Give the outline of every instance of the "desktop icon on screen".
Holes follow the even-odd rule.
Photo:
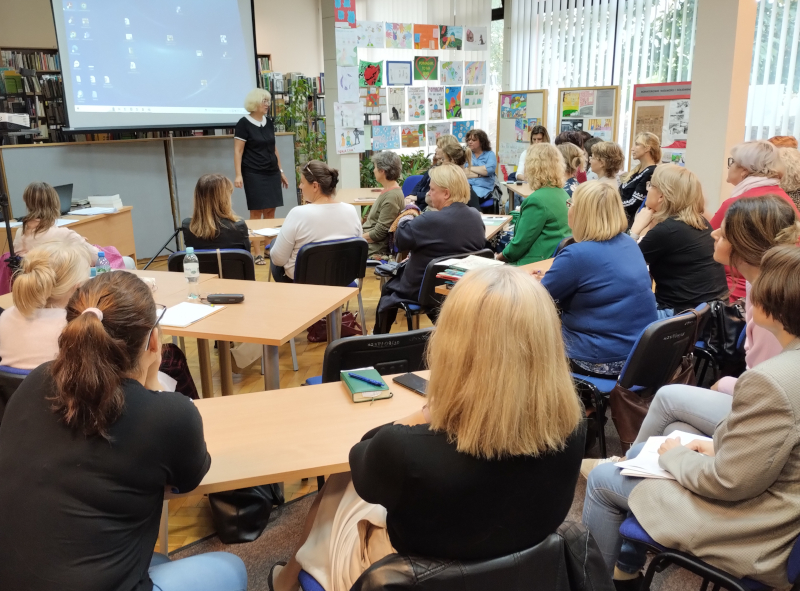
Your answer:
[[[76,76],[76,81],[77,83],[81,83],[81,78],[80,76]]]
[[[178,6],[176,8],[176,14],[180,14],[181,12],[181,8],[182,7]]]
[[[169,43],[174,41],[174,39],[172,35],[167,35],[167,42]]]
[[[68,10],[73,8],[73,4],[70,2],[68,2],[66,6],[67,11]]]
[[[132,34],[126,34],[126,40],[132,40]]]
[[[96,99],[97,97],[97,93],[96,91],[92,91],[92,98]]]
[[[90,82],[91,84],[95,84],[96,80],[95,76],[90,76]]]
[[[124,18],[124,24],[127,26],[131,25],[130,24],[130,19],[128,18]]]
[[[76,68],[80,67],[80,62],[76,60],[74,62],[74,68]]]
[[[203,55],[203,54],[202,50],[196,50],[196,54],[198,57],[202,57]]]
[[[83,91],[79,90],[77,93],[77,98],[81,99],[82,97],[83,99]]]
[[[110,84],[110,77],[108,76],[104,76],[104,83],[106,84]]]
[[[74,17],[69,17],[68,21],[67,21],[70,25],[74,23]]]
[[[220,42],[223,44],[227,44],[227,36],[225,35],[220,35]]]
[[[201,80],[200,83],[201,86],[207,86],[208,84],[207,80]]]
[[[86,10],[87,8],[87,4],[85,3],[81,3],[81,8],[82,10]]]
[[[85,25],[89,25],[89,19],[87,18],[82,18],[82,24]]]
[[[83,39],[88,39],[90,36],[89,32],[85,32],[83,37],[85,38]]]
[[[73,45],[71,49],[72,53],[77,53],[78,51],[78,47],[75,45]]]
[[[128,49],[129,54],[133,54],[133,49],[134,48],[130,47]]]
[[[136,66],[134,62],[130,62],[130,69],[132,70],[136,69]]]
[[[71,39],[75,39],[77,37],[77,33],[75,31],[71,31],[73,32],[70,32],[70,37]]]

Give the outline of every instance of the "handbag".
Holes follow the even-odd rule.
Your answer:
[[[702,335],[705,347],[715,359],[720,370],[720,375],[740,375],[746,368],[745,353],[738,345],[739,338],[746,325],[744,303],[742,299],[730,304],[724,301],[716,300],[709,302],[710,312],[710,318]]]
[[[346,312],[342,314],[341,336],[343,338],[362,334],[362,328],[357,320],[357,316],[350,312]],[[327,317],[324,317],[309,328],[307,339],[310,342],[327,342]]]
[[[279,484],[243,488],[219,493],[212,493],[208,495],[212,516],[212,520],[218,536],[223,543],[227,544],[251,542],[256,540],[266,528],[272,508],[284,503],[284,497]]]

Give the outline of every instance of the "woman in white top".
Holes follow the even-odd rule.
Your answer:
[[[306,206],[296,207],[290,210],[270,251],[272,277],[279,282],[293,282],[295,263],[299,251],[304,245],[314,242],[343,239],[362,236],[361,221],[356,210],[352,205],[335,201],[335,191],[338,181],[339,171],[318,160],[311,160],[302,169],[300,186]]]
[[[539,125],[530,128],[530,143],[531,145],[539,143],[550,143],[550,138],[546,127]],[[524,180],[524,168],[527,151],[527,149],[521,153],[516,173],[516,179],[520,181]]]

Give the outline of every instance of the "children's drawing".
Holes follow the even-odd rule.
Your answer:
[[[414,58],[414,80],[418,81],[423,80],[438,80],[438,57],[418,56]]]
[[[436,25],[414,24],[414,49],[436,50],[439,49],[439,27]]]
[[[464,86],[463,101],[463,108],[477,108],[483,105],[485,86]]]
[[[509,94],[501,95],[501,118],[511,119],[524,118],[527,114],[527,95],[523,93],[521,94]]]
[[[463,61],[441,61],[441,82],[444,84],[463,84],[464,79],[463,74]]]
[[[359,61],[359,86],[363,87],[374,86],[383,86],[383,62],[369,62],[361,60],[363,61]]]
[[[488,49],[488,34],[487,27],[465,27],[464,38],[464,50],[469,51],[484,51]]]
[[[351,103],[358,102],[359,96],[358,67],[337,67],[338,96],[339,102],[346,103]]]
[[[398,149],[401,147],[400,132],[400,126],[396,125],[391,125],[387,126],[372,126],[372,150],[377,151],[391,149]]]
[[[395,23],[385,22],[385,47],[399,49],[413,49],[413,24],[409,23]]]
[[[384,39],[383,35],[384,31],[382,21],[358,21],[358,25],[356,29],[358,37],[358,41],[357,46],[367,48],[384,48]]]
[[[410,87],[407,89],[408,105],[408,121],[425,121],[425,109],[426,105],[425,96],[425,87]]]
[[[427,128],[428,146],[436,146],[436,140],[443,135],[451,135],[451,123],[447,123],[428,123]]]
[[[459,118],[462,116],[461,97],[461,86],[456,86],[452,87],[448,86],[445,91],[446,118],[449,119]]]
[[[472,129],[474,129],[475,121],[454,121],[453,124],[453,134],[460,143],[466,142],[466,134]]]
[[[439,40],[440,40],[440,49],[463,50],[463,26],[448,26],[442,25],[440,28]]]
[[[441,86],[434,87],[432,86],[427,88],[428,94],[428,118],[430,121],[443,120],[445,119],[444,111],[445,97],[445,87]]]
[[[486,84],[486,61],[474,61],[472,62],[465,62],[465,68],[464,79],[466,84]]]
[[[335,32],[336,60],[337,66],[358,66],[357,52],[358,34],[354,29],[337,28]]]
[[[387,86],[410,86],[412,83],[412,62],[408,61],[388,61],[387,59],[386,64]]]
[[[392,122],[403,122],[406,120],[405,115],[405,88],[389,88],[388,102],[389,112],[389,120]]]
[[[334,0],[334,17],[335,27],[352,28],[356,28],[355,0]]]
[[[401,144],[403,148],[414,147],[420,147],[425,145],[425,124],[420,124],[418,125],[405,125],[401,126]]]

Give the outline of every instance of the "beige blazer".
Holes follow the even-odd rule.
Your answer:
[[[731,412],[718,426],[713,436],[716,455],[711,458],[679,446],[660,456],[660,465],[675,476],[678,481],[648,480],[636,485],[629,498],[630,508],[646,531],[658,542],[668,547],[686,551],[739,577],[748,576],[776,588],[788,587],[786,563],[793,544],[800,533],[800,339],[795,339],[777,356],[744,373],[735,386]]]

